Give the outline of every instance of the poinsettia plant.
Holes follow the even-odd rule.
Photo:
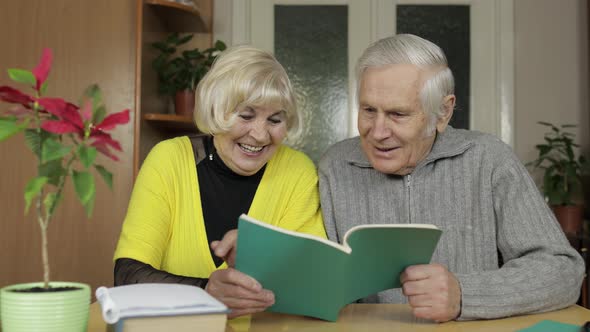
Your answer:
[[[122,151],[121,146],[108,132],[118,125],[125,124],[129,121],[129,109],[107,116],[100,89],[97,85],[91,85],[85,91],[78,105],[60,98],[44,96],[47,89],[47,78],[51,68],[53,58],[51,49],[44,49],[40,62],[32,71],[20,69],[8,69],[10,80],[30,86],[34,93],[29,95],[9,86],[0,86],[0,100],[14,105],[7,109],[0,109],[0,142],[23,131],[27,146],[37,158],[37,175],[28,181],[24,191],[25,207],[25,215],[34,201],[38,222],[41,230],[43,270],[45,288],[49,288],[50,272],[47,243],[47,229],[56,209],[63,197],[63,192],[67,178],[71,177],[77,196],[84,207],[88,216],[92,214],[95,195],[95,183],[91,168],[95,169],[112,190],[112,174],[104,167],[96,162],[97,153],[101,153],[113,160],[118,160],[112,150]]]

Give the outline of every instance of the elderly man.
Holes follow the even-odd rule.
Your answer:
[[[379,41],[369,47],[357,63],[358,101],[358,128],[360,136],[337,143],[324,156],[319,164],[321,200],[327,233],[332,240],[338,241],[349,228],[362,223],[428,223],[437,225],[443,232],[431,264],[410,266],[401,274],[402,288],[384,291],[361,300],[365,302],[409,303],[415,316],[442,322],[455,319],[485,319],[560,309],[576,302],[584,272],[584,263],[579,255],[568,243],[555,219],[526,170],[509,147],[492,135],[473,131],[454,129],[448,125],[455,106],[454,81],[443,51],[433,43],[413,35],[397,35]]]

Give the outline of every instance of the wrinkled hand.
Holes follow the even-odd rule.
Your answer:
[[[400,276],[403,293],[407,297],[415,317],[433,320],[437,322],[444,322],[455,319],[459,316],[461,308],[461,291],[459,283],[455,276],[444,266],[439,264],[430,264],[426,265],[416,265],[408,267]]]
[[[228,317],[230,319],[238,316],[251,314],[263,311],[274,303],[274,295],[271,291],[263,289],[261,285],[253,278],[233,268],[229,268],[215,271],[211,274],[205,290],[232,310]]]
[[[216,256],[221,258],[227,263],[228,267],[234,267],[237,247],[237,229],[229,230],[220,241],[212,241],[210,245]]]
[[[211,274],[205,290],[232,310],[228,317],[228,319],[263,311],[274,303],[274,295],[271,291],[263,289],[261,285],[253,278],[239,271],[234,269],[237,244],[237,230],[231,230],[225,234],[221,241],[212,241],[211,246],[216,256],[224,259],[229,268],[215,271]]]

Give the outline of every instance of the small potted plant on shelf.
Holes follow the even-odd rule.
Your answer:
[[[543,171],[542,191],[546,200],[552,209],[564,232],[568,235],[577,235],[581,230],[583,215],[582,174],[587,170],[588,164],[584,156],[580,155],[577,158],[575,150],[580,146],[574,142],[575,135],[567,130],[577,127],[573,125],[564,125],[558,126],[545,122],[537,122],[544,126],[549,127],[549,131],[544,136],[544,143],[535,146],[538,151],[538,158],[526,164],[534,169]]]
[[[79,105],[58,98],[44,97],[47,86],[47,79],[52,63],[52,51],[45,48],[40,62],[33,70],[9,69],[8,74],[13,81],[30,86],[35,92],[30,96],[10,86],[0,86],[0,100],[14,105],[8,109],[0,109],[0,142],[22,132],[27,146],[37,158],[37,175],[28,181],[24,191],[25,213],[33,206],[41,232],[42,263],[44,273],[42,282],[11,285],[0,289],[0,308],[2,331],[86,331],[90,298],[90,287],[83,283],[50,281],[50,270],[47,240],[47,232],[57,207],[63,199],[63,193],[68,178],[72,179],[74,190],[89,217],[93,210],[95,194],[95,183],[91,168],[95,169],[108,186],[112,188],[112,174],[96,162],[97,152],[101,153],[112,159],[117,160],[111,149],[121,151],[121,146],[108,132],[117,126],[129,122],[129,110],[107,115],[98,85],[87,87]]]
[[[159,86],[158,90],[160,94],[170,95],[174,97],[175,105],[175,113],[179,115],[192,116],[195,98],[194,92],[198,83],[204,76],[208,72],[218,53],[226,49],[226,45],[221,41],[218,40],[213,47],[201,51],[197,48],[185,50],[178,55],[178,48],[187,43],[193,38],[192,34],[181,36],[178,32],[168,36],[165,41],[152,43],[152,46],[159,51],[158,56],[153,60],[152,65],[153,69],[157,72]]]

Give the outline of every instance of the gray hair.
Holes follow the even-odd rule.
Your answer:
[[[362,75],[367,68],[387,66],[395,64],[411,64],[427,70],[434,70],[434,74],[425,82],[420,92],[420,99],[423,110],[428,114],[430,119],[427,132],[433,132],[436,125],[436,120],[445,114],[443,101],[444,97],[454,94],[454,80],[452,72],[448,67],[446,56],[440,47],[427,40],[412,34],[399,34],[376,41],[368,47],[359,59],[356,66],[357,94],[358,95]]]

